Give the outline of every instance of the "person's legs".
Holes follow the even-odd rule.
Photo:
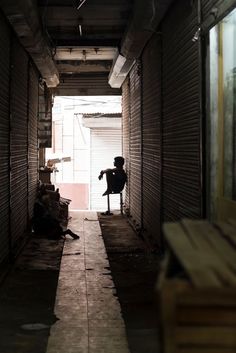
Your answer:
[[[111,193],[112,193],[114,184],[114,175],[112,171],[107,171],[106,173],[107,189],[103,194],[103,196],[107,195]]]
[[[64,232],[63,229],[60,224],[59,221],[55,220],[56,219],[51,219],[51,225],[50,223],[51,229],[51,236],[55,239],[59,239],[63,237],[67,234],[71,236],[74,239],[78,239],[80,238],[77,234],[73,233],[70,229],[66,229]]]
[[[66,234],[70,235],[73,239],[79,239],[80,237],[80,236],[74,233],[69,229],[67,229],[61,233],[63,234],[61,235],[66,235]]]

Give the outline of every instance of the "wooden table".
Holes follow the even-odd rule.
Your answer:
[[[231,220],[227,223],[212,224],[205,220],[191,220],[185,219],[180,222],[164,224],[163,228],[167,251],[162,266],[157,284],[158,302],[161,315],[161,337],[163,344],[162,353],[236,353],[236,226],[235,221]]]

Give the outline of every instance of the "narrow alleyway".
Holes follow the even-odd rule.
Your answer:
[[[54,241],[33,236],[0,288],[0,324],[1,328],[0,353],[135,353],[151,353],[158,352],[158,338],[153,289],[156,277],[157,265],[156,256],[146,252],[141,241],[132,230],[124,217],[117,215],[110,217],[100,216],[101,229],[96,212],[84,212],[71,212],[70,228],[80,236],[79,240],[72,240],[68,237],[65,241]]]

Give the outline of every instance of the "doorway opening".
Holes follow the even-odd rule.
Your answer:
[[[209,37],[209,85],[208,140],[209,149],[208,164],[208,181],[209,215],[212,220],[225,220],[231,218],[236,218],[236,121],[236,44],[236,8],[228,14],[210,30]]]
[[[106,207],[106,197],[101,197],[106,188],[106,180],[99,181],[98,176],[101,169],[113,167],[113,160],[116,155],[122,155],[121,128],[121,96],[55,96],[52,113],[52,147],[46,149],[46,163],[53,163],[53,172],[51,177],[51,181],[59,191],[62,197],[66,198],[71,200],[70,205],[70,210],[104,210]],[[119,208],[119,195],[115,195],[112,201],[113,207]]]

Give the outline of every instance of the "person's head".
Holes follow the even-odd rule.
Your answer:
[[[123,167],[125,161],[123,157],[122,156],[118,156],[114,158],[114,165],[117,167]]]

